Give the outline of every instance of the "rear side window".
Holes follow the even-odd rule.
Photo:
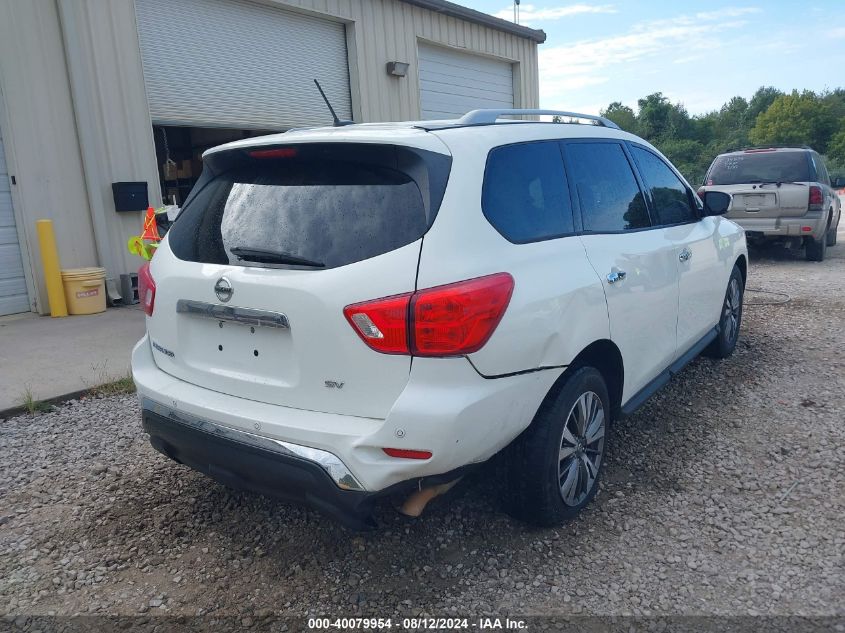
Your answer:
[[[622,146],[616,143],[588,143],[568,142],[565,146],[570,172],[578,194],[585,232],[616,232],[646,228],[651,225],[644,199]]]
[[[490,152],[485,173],[482,197],[482,207],[487,220],[510,242],[523,243],[559,237],[574,232],[571,203],[559,143],[554,141],[510,145],[496,148]]]
[[[697,221],[698,215],[695,209],[691,206],[691,197],[685,185],[661,158],[649,151],[632,145],[631,150],[640,168],[640,172],[650,193],[656,217],[655,222],[661,225],[669,225]]]
[[[443,155],[406,147],[348,144],[314,144],[272,149],[237,150],[209,157],[211,175],[204,174],[169,233],[169,243],[175,255],[184,261],[251,266],[282,264],[326,268],[338,267],[389,252],[418,240],[430,227],[445,190],[451,159]]]
[[[816,153],[813,157],[813,162],[816,169],[817,175],[817,181],[823,184],[830,186],[830,181],[829,174],[827,170],[826,166],[822,158]]]
[[[706,185],[725,185],[768,182],[806,182],[810,180],[809,162],[805,151],[756,151],[752,150],[741,154],[728,154],[716,157],[706,177]]]

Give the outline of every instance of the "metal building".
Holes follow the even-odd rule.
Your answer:
[[[537,47],[546,34],[440,0],[0,0],[0,315],[31,310],[48,311],[35,230],[35,219],[53,219],[63,268],[103,265],[110,279],[137,269],[141,261],[126,251],[127,239],[141,230],[140,212],[116,212],[112,183],[146,181],[150,205],[182,201],[199,174],[201,151],[221,142],[288,128],[331,123],[312,79],[319,79],[340,117],[361,122],[455,117],[477,107],[538,107]]]

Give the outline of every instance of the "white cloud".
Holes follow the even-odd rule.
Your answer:
[[[712,34],[743,27],[748,22],[737,18],[759,12],[757,7],[731,7],[723,9],[637,23],[624,34],[607,38],[584,40],[561,46],[541,47],[539,51],[539,63],[544,105],[566,100],[565,90],[607,82],[608,70],[613,69],[616,74],[623,72],[620,67],[655,58],[681,63],[690,61],[702,51],[712,50],[719,45]]]
[[[576,75],[574,76],[562,78],[555,83],[555,88],[559,90],[575,90],[605,83],[611,78],[604,76],[592,76]]]
[[[674,59],[673,62],[675,64],[683,64],[690,63],[695,61],[699,61],[705,58],[705,56],[701,54],[697,54],[695,55],[691,55]]]
[[[545,8],[540,8],[532,4],[522,4],[519,9],[519,19],[521,24],[526,25],[536,24],[538,22],[556,20],[580,14],[605,14],[618,12],[613,5],[592,5],[579,3],[565,6]],[[512,5],[499,11],[494,16],[507,20],[513,20],[514,14]]]

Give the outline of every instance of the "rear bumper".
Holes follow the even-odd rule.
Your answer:
[[[385,420],[299,409],[258,402],[210,390],[178,379],[161,370],[154,361],[149,339],[146,335],[132,351],[132,373],[140,398],[158,405],[142,405],[165,418],[199,420],[231,433],[240,433],[265,441],[262,447],[283,446],[306,456],[323,468],[332,486],[338,487],[325,468],[328,454],[360,485],[360,492],[381,494],[400,486],[418,484],[487,459],[503,448],[529,424],[546,394],[563,369],[553,369],[488,380],[480,376],[465,358],[439,359],[414,358],[413,368],[406,387],[394,404]],[[425,460],[393,458],[385,454],[382,447],[428,450],[433,456]],[[220,466],[225,469],[225,455],[219,455]]]
[[[149,435],[151,445],[162,454],[233,488],[251,490],[286,501],[311,506],[354,529],[366,529],[373,526],[371,515],[376,495],[359,490],[342,489],[322,464],[299,456],[279,444],[274,447],[272,442],[258,436],[231,430],[209,422],[183,416],[168,417],[152,410],[161,406],[145,399],[142,414],[143,428]]]
[[[821,212],[812,212],[800,217],[757,218],[742,217],[738,218],[728,217],[734,222],[740,226],[753,237],[755,233],[765,237],[811,237],[818,240],[824,235],[827,225],[827,216]],[[809,231],[804,227],[810,227]]]

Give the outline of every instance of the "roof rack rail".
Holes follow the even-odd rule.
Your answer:
[[[767,144],[769,145],[748,146],[736,148],[730,148],[722,153],[729,153],[743,151],[754,150],[777,149],[793,149],[812,150],[813,148],[807,145],[789,144]]]
[[[548,115],[587,119],[596,122],[600,125],[614,129],[620,129],[618,125],[606,118],[601,116],[565,111],[538,109],[477,109],[469,112],[458,120],[458,124],[463,125],[476,125],[493,124],[501,117],[507,115]]]

